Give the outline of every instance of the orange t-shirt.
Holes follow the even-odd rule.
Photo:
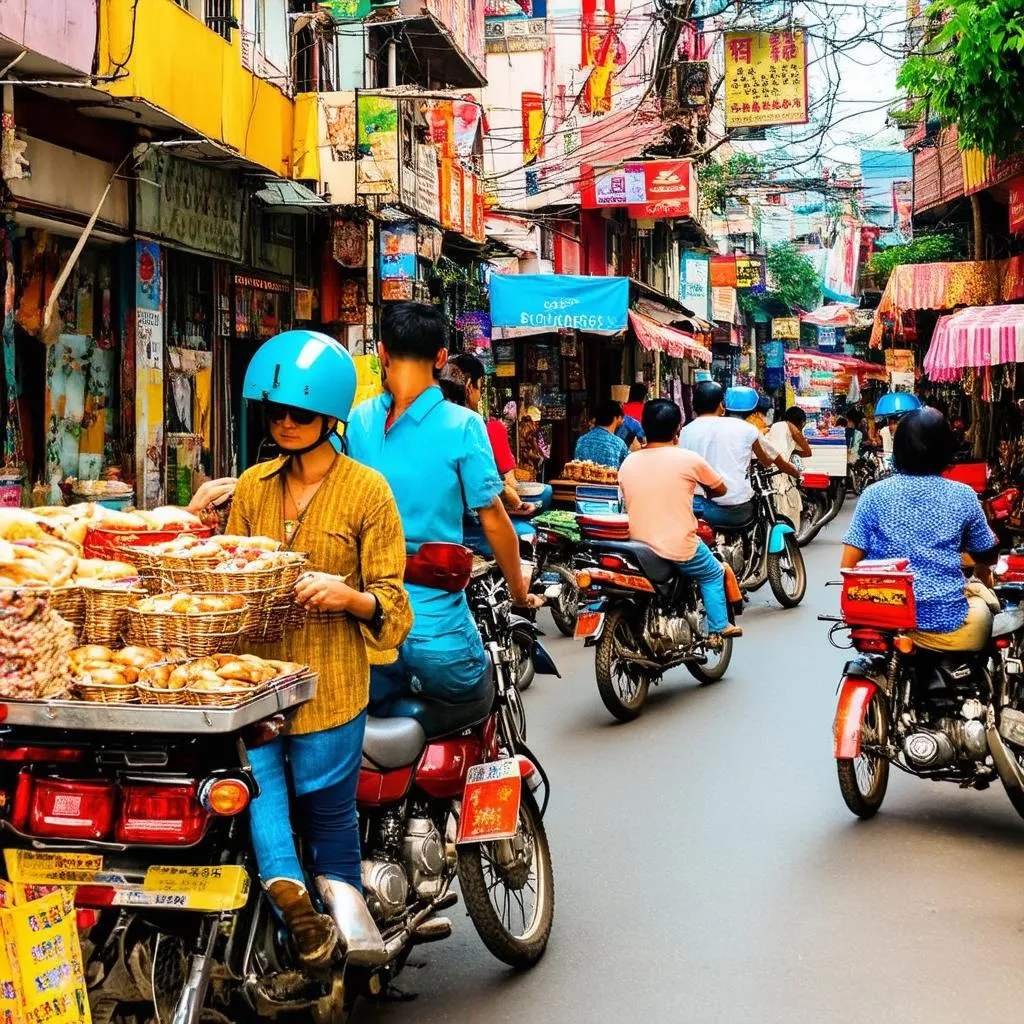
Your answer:
[[[696,485],[716,487],[724,483],[719,474],[699,455],[673,445],[642,449],[629,455],[619,469],[619,481],[629,517],[631,539],[646,544],[662,557],[677,562],[686,561],[693,557],[697,548],[697,522],[692,509]]]

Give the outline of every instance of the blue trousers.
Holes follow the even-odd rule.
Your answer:
[[[699,540],[697,550],[691,560],[675,563],[683,574],[695,578],[699,584],[706,612],[709,633],[718,633],[729,627],[728,608],[724,586],[724,569],[703,541]]]
[[[247,751],[261,793],[250,807],[251,831],[260,874],[264,882],[283,877],[303,884],[304,874],[296,847],[289,810],[289,794],[292,787],[301,815],[301,832],[309,848],[312,873],[348,883],[361,890],[361,857],[356,798],[367,714],[365,710],[353,720],[335,728],[305,735],[283,736],[266,745]]]
[[[739,527],[751,521],[755,515],[755,504],[753,500],[732,506],[719,505],[703,497],[697,496],[694,500],[693,509],[697,517],[705,519],[711,526],[726,527]]]

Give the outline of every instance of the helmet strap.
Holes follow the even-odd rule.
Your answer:
[[[289,457],[300,457],[310,453],[329,439],[333,429],[329,424],[330,417],[325,416],[322,415],[323,423],[320,436],[316,441],[308,445],[298,449],[294,449],[286,448],[278,444],[279,450],[285,455]]]

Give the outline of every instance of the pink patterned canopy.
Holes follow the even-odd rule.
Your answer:
[[[933,381],[958,381],[964,368],[1024,362],[1024,305],[997,305],[965,308],[951,315],[939,318],[931,344],[924,360],[924,370]]]

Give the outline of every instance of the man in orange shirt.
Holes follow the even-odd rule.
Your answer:
[[[642,422],[648,446],[629,455],[619,470],[619,481],[629,515],[631,539],[646,544],[664,559],[675,562],[683,574],[694,577],[700,586],[707,617],[709,634],[733,637],[742,635],[742,629],[729,624],[723,567],[697,534],[697,522],[692,509],[695,487],[701,485],[709,497],[722,497],[726,492],[726,486],[720,475],[701,457],[677,446],[683,417],[677,405],[665,399],[655,399],[644,405]]]

